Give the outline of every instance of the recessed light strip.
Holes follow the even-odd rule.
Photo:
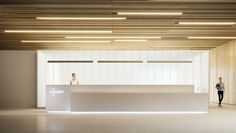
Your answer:
[[[115,40],[115,42],[145,42],[149,40],[147,40]]]
[[[110,30],[5,30],[6,33],[112,33],[112,31]]]
[[[181,15],[184,13],[180,12],[117,12],[118,15],[169,15],[167,16],[172,15]]]
[[[188,39],[236,39],[236,37],[188,37]]]
[[[36,17],[36,19],[43,20],[124,20],[127,18],[125,17]]]
[[[73,39],[137,39],[141,38],[148,39],[161,39],[161,37],[159,36],[122,36],[124,37],[120,36],[67,36],[64,38]]]
[[[92,41],[88,40],[80,40],[76,41],[66,40],[23,40],[20,42],[25,43],[109,43],[112,41],[108,41],[96,40]]]
[[[177,24],[184,25],[235,25],[236,23],[234,22],[180,22]]]

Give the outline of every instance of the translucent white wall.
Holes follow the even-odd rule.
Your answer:
[[[195,92],[198,93],[208,93],[209,87],[209,53],[207,52],[200,52],[199,54],[195,55],[195,57],[193,59],[193,81],[195,88]]]

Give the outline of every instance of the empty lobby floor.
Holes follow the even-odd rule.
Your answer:
[[[63,133],[61,132],[70,133],[236,133],[236,106],[232,106],[226,105],[222,108],[218,108],[213,104],[210,108],[208,114],[95,114],[97,115],[91,114],[84,115],[78,114],[62,114],[46,113],[45,110],[36,109],[18,110],[0,110],[0,133],[57,133],[55,132]]]

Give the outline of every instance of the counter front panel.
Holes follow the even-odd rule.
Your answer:
[[[195,111],[208,112],[208,93],[194,93],[194,85],[80,85],[76,86],[62,85],[47,85],[46,106],[47,111],[61,111],[84,112],[123,112],[121,111],[127,112],[132,111],[130,112],[143,111],[147,112],[164,111]]]

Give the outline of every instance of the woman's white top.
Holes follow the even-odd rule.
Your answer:
[[[217,83],[220,84],[220,87],[216,87],[218,91],[224,91],[225,89],[224,83],[222,82]]]
[[[70,85],[79,85],[79,84],[78,80],[75,80],[71,79],[70,81]]]

